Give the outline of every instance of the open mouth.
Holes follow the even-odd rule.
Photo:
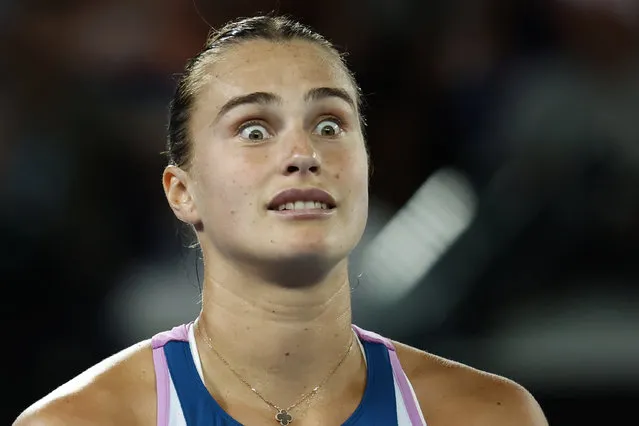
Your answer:
[[[275,196],[267,206],[268,210],[276,212],[288,212],[292,213],[296,212],[317,213],[327,213],[335,209],[337,204],[332,195],[326,191],[318,188],[293,188],[282,191]]]
[[[319,201],[295,201],[293,202],[288,202],[277,205],[269,206],[268,210],[277,211],[297,211],[320,210],[333,210],[336,206],[332,204]]]

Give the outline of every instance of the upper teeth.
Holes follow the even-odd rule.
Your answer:
[[[322,203],[318,201],[298,201],[294,202],[291,202],[283,204],[276,209],[280,211],[285,210],[293,210],[316,209],[327,209],[328,207],[326,203]]]

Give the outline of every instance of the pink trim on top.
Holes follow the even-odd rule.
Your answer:
[[[153,349],[153,358],[156,377],[157,405],[157,426],[168,426],[169,422],[170,390],[169,373],[165,355],[162,346]]]
[[[383,344],[391,351],[395,351],[395,347],[390,340],[376,333],[371,331],[365,330],[353,324],[352,327],[356,332],[358,336],[364,340],[375,343],[379,343]]]
[[[424,423],[420,414],[417,401],[412,392],[407,378],[402,368],[394,346],[390,339],[384,337],[376,333],[362,329],[352,324],[352,327],[361,339],[371,342],[384,344],[388,348],[390,361],[394,375],[397,381],[400,392],[410,420],[413,425],[424,426]]]
[[[153,336],[152,341],[154,366],[156,375],[156,384],[158,405],[157,410],[157,426],[168,426],[169,418],[170,392],[170,375],[163,348],[166,343],[173,340],[188,341],[188,334],[192,323],[175,326],[172,330],[159,333]],[[394,346],[390,340],[376,333],[362,329],[352,324],[352,327],[361,339],[371,342],[384,344],[388,349],[393,373],[397,381],[403,401],[412,424],[418,426],[424,426],[418,407],[417,401],[412,392],[407,378],[402,368]]]
[[[189,327],[191,323],[175,326],[170,331],[166,331],[158,333],[152,337],[152,345],[153,349],[161,347],[169,341],[175,340],[182,341],[188,341],[188,333]]]
[[[389,352],[390,362],[395,376],[398,382],[398,386],[400,390],[407,412],[412,424],[423,426],[424,423],[420,414],[416,398],[411,390],[408,380],[401,366],[397,353],[394,350]]]
[[[172,330],[158,333],[152,337],[152,341],[154,368],[156,377],[157,405],[157,426],[169,426],[170,393],[170,375],[163,347],[169,341],[175,340],[184,341],[188,341],[188,328],[191,324],[184,324],[173,328]]]

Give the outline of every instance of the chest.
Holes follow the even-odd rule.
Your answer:
[[[300,405],[290,412],[291,417],[283,415],[276,419],[277,411],[251,398],[235,399],[226,397],[222,398],[207,389],[181,342],[177,342],[164,347],[170,374],[170,397],[168,402],[169,420],[161,424],[168,426],[239,426],[291,424],[306,426],[322,425],[365,426],[383,426],[394,425],[407,426],[411,423],[398,422],[398,414],[405,411],[401,397],[398,393],[388,353],[384,345],[374,345],[365,348],[369,366],[364,370],[365,380],[360,380],[342,389],[325,390],[317,395],[309,406]]]
[[[238,402],[224,406],[224,411],[234,421],[229,421],[229,426],[235,426],[239,423],[244,426],[276,426],[294,424],[298,426],[316,426],[348,424],[353,415],[361,404],[362,394],[358,395],[343,395],[338,399],[325,395],[307,406],[301,406],[288,413],[278,413],[275,409],[251,406]]]

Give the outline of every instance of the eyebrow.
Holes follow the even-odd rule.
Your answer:
[[[253,104],[263,105],[280,104],[284,101],[280,96],[270,92],[254,92],[244,95],[234,97],[227,101],[220,109],[216,116],[214,123],[218,121],[223,116],[233,109],[242,105]],[[357,110],[356,104],[354,100],[346,90],[338,88],[324,87],[310,89],[304,96],[305,102],[311,102],[329,98],[337,98],[342,100],[348,104],[353,110]]]
[[[267,105],[282,102],[282,98],[274,93],[266,92],[255,92],[244,95],[233,97],[222,106],[216,116],[214,122],[216,122],[231,110],[239,106],[249,104]]]
[[[348,103],[351,108],[356,111],[357,109],[354,99],[350,95],[346,90],[340,88],[322,87],[310,89],[305,95],[303,99],[307,102],[311,102],[328,98],[338,98]]]

